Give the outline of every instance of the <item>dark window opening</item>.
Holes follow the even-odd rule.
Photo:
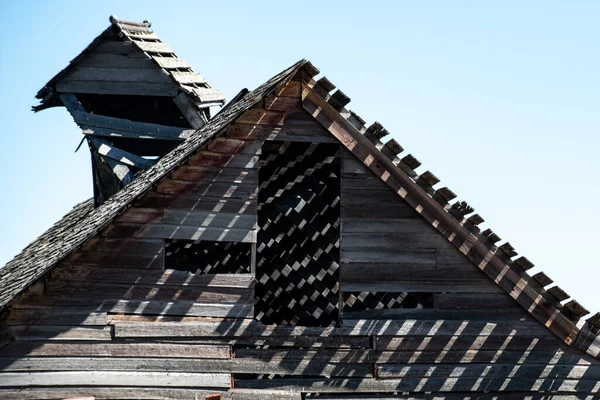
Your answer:
[[[197,274],[221,274],[250,273],[251,257],[251,243],[207,241],[175,240],[166,239],[165,242],[165,268],[188,271]]]
[[[264,144],[260,158],[258,208],[258,235],[257,248],[255,302],[255,318],[266,324],[313,326],[330,326],[338,324],[339,305],[340,172],[339,145],[272,141]]]

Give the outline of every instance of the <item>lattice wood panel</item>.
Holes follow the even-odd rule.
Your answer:
[[[264,323],[289,325],[324,326],[334,325],[338,322],[339,308],[339,292],[340,182],[339,145],[286,142],[268,142],[263,148],[261,157],[258,219],[260,229],[258,234],[255,305],[255,317]]]
[[[251,251],[251,243],[204,241],[174,240],[165,240],[165,267],[171,269],[184,270],[199,274],[250,273]]]

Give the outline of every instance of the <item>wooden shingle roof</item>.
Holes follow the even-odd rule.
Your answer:
[[[182,59],[177,56],[174,51],[152,31],[150,22],[137,23],[119,20],[116,16],[110,16],[111,25],[96,38],[62,70],[46,83],[43,88],[38,91],[36,98],[41,99],[41,104],[33,107],[33,111],[40,111],[47,108],[63,105],[60,99],[55,93],[62,90],[56,87],[60,80],[69,72],[88,54],[107,39],[116,37],[145,53],[147,57],[153,61],[161,71],[173,81],[179,89],[192,97],[197,107],[201,108],[225,104],[225,97],[216,89],[211,87],[204,78],[192,70],[190,66]]]
[[[165,177],[188,157],[205,145],[238,117],[276,88],[289,80],[307,62],[302,60],[275,76],[253,91],[248,93],[235,103],[231,102],[205,125],[172,151],[159,160],[154,166],[138,175],[134,181],[97,208],[93,209],[93,201],[89,200],[77,206],[50,229],[31,244],[0,270],[0,309],[9,303],[24,290],[47,272],[55,265],[93,236],[124,211],[134,201]]]

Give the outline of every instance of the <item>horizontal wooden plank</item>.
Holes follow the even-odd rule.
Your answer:
[[[253,316],[253,304],[206,303],[180,300],[172,301],[101,299],[90,297],[69,297],[45,296],[43,302],[22,300],[18,303],[13,303],[13,309],[61,311],[66,313],[86,311],[93,312],[103,312],[151,315],[192,316],[234,318],[248,318]]]
[[[379,380],[375,379],[303,379],[249,380],[236,379],[236,388],[269,389],[274,388],[308,392],[328,393],[333,392],[347,392],[351,393],[362,392],[377,393],[386,392],[390,393],[397,392],[449,392],[458,391],[467,392],[472,391],[476,392],[493,391],[505,392],[542,390],[546,391],[550,389],[559,388],[563,392],[574,392],[589,393],[598,381],[571,379],[562,379],[558,380],[551,378],[544,379],[540,382],[535,378],[512,379],[507,383],[505,379],[498,379],[490,376],[481,379],[480,385],[475,385],[477,379],[460,377],[451,379],[441,378],[415,378]]]
[[[300,97],[302,90],[302,84],[300,81],[290,80],[284,85],[276,90],[275,95],[283,97]]]
[[[256,243],[256,230],[250,229],[204,227],[170,224],[151,224],[113,223],[102,232],[103,236],[116,237],[131,237],[172,239],[238,242]]]
[[[352,377],[372,377],[372,369],[370,365],[348,363],[340,364],[277,361],[273,362],[266,360],[220,359],[152,358],[127,358],[123,357],[113,358],[87,357],[28,357],[20,358],[0,357],[0,368],[3,372],[50,371],[122,371],[170,372],[227,373],[251,373],[297,375]]]
[[[349,218],[398,218],[402,219],[413,218],[420,218],[418,214],[411,207],[406,204],[401,202],[391,203],[380,203],[378,199],[367,200],[363,200],[360,192],[355,195],[349,196],[342,194],[342,198],[340,210],[342,220]],[[373,203],[378,203],[378,207],[370,207]]]
[[[256,183],[212,182],[194,182],[178,180],[167,178],[158,184],[157,189],[157,193],[170,194],[184,194],[188,196],[205,196],[229,198],[236,198],[249,199],[257,196],[258,188]]]
[[[163,223],[168,224],[227,228],[250,229],[254,229],[257,222],[256,215],[219,212],[195,211],[172,209],[159,210],[152,208],[148,208],[132,207],[127,211],[116,219],[119,222],[144,223]]]
[[[487,320],[488,321],[507,321],[516,320],[527,317],[526,311],[519,306],[516,306],[508,308],[490,309],[446,309],[424,308],[406,308],[384,309],[375,309],[350,312],[344,311],[343,318],[358,319],[406,319],[410,318],[436,320],[441,319]],[[358,286],[359,285],[341,285],[342,291],[351,291],[343,288]],[[371,287],[372,291],[376,287]]]
[[[440,247],[444,247],[448,246],[447,240],[440,234],[415,233],[408,235],[408,234],[392,232],[380,233],[346,233],[342,231],[341,236],[341,240],[344,245],[351,248],[357,247],[366,248],[372,247],[380,249],[434,249]]]
[[[103,53],[95,52],[87,55],[77,62],[78,67],[85,67],[123,68],[134,69],[153,69],[158,70],[156,64],[152,59],[142,52],[125,54],[111,53]]]
[[[149,192],[134,204],[136,207],[159,208],[167,208],[180,210],[201,211],[219,212],[241,214],[256,214],[256,199],[248,199],[226,198],[210,196],[192,196],[169,194],[161,194],[154,192]]]
[[[254,276],[250,274],[207,274],[199,275],[193,274],[187,271],[169,270],[159,271],[149,271],[133,270],[126,268],[83,267],[74,266],[60,267],[53,271],[52,276],[54,280],[82,281],[110,283],[133,283],[141,285],[167,286],[171,285],[176,287],[187,286],[202,288],[211,287],[251,288],[254,284]]]
[[[172,388],[125,387],[97,387],[92,386],[84,387],[56,387],[29,387],[16,389],[12,388],[8,389],[0,388],[0,397],[4,400],[21,400],[25,399],[34,400],[43,400],[82,399],[90,400],[92,399],[142,399],[146,400],[167,399],[179,399],[192,400],[205,399],[208,395],[220,394],[227,397],[227,392],[216,389]]]
[[[490,290],[494,293],[498,292],[494,287],[494,283],[490,281],[488,277],[484,276],[480,270],[473,266],[463,266],[405,262],[399,263],[390,263],[386,260],[382,262],[377,263],[367,262],[356,262],[350,263],[342,262],[340,270],[340,281],[344,284],[362,283],[370,285],[385,282],[389,284],[393,283],[410,285],[411,282],[436,284],[439,288],[438,292],[452,292],[456,290],[455,285],[464,286],[473,285],[478,289],[472,289],[468,292],[484,289],[483,292]],[[502,299],[501,294],[495,299]],[[514,301],[506,304],[514,305]],[[505,303],[498,302],[498,306]]]
[[[162,286],[138,284],[122,284],[98,282],[73,282],[52,280],[46,283],[46,294],[50,296],[79,296],[94,297],[98,299],[123,299],[169,301],[181,300],[211,303],[235,303],[252,304],[254,292],[253,288],[241,288],[207,287],[201,290],[197,287],[185,286]],[[44,296],[39,301],[44,302]]]
[[[109,53],[125,55],[132,56],[136,55],[139,57],[149,57],[146,55],[130,41],[101,41],[94,47],[93,52],[94,54],[101,53]]]
[[[144,386],[187,387],[208,387],[229,388],[231,384],[231,374],[177,372],[117,371],[61,371],[59,372],[29,372],[25,373],[7,372],[0,374],[0,387],[29,386],[33,385],[40,386],[84,386],[91,385],[114,386]]]
[[[129,82],[95,81],[69,80],[60,80],[56,86],[56,91],[60,93],[84,93],[103,94],[126,95],[162,96],[169,97],[175,97],[178,91],[176,85],[172,82]]]
[[[4,357],[11,356],[35,356],[88,357],[152,357],[228,359],[230,354],[230,346],[216,345],[207,345],[164,343],[160,342],[152,343],[139,343],[97,342],[91,343],[75,342],[17,341],[0,349],[0,356]]]
[[[366,336],[375,335],[385,337],[439,336],[449,338],[460,335],[491,337],[499,337],[503,340],[510,336],[537,338],[548,337],[553,338],[546,329],[534,321],[515,321],[508,324],[502,322],[457,320],[418,320],[414,319],[404,320],[342,320],[342,327],[336,328],[278,326],[266,325],[254,320],[246,320],[242,321],[221,319],[207,320],[185,323],[155,321],[151,323],[142,323],[145,317],[124,317],[120,319],[115,316],[116,319],[112,322],[115,326],[115,337],[124,338],[158,337],[163,338],[188,338],[231,336],[232,337],[252,336],[261,337],[307,337]]]
[[[219,154],[243,154],[260,155],[262,147],[262,142],[258,140],[246,140],[234,139],[222,137],[218,137],[211,141],[208,146],[208,151]]]
[[[401,337],[383,336],[374,337],[375,342],[374,347],[380,351],[394,351],[399,350],[406,351],[415,350],[440,351],[440,358],[443,358],[443,351],[448,350],[450,348],[455,351],[462,350],[496,350],[500,352],[507,350],[520,350],[524,351],[531,348],[539,350],[545,349],[553,353],[561,348],[561,344],[556,338],[549,336],[540,337],[526,333],[528,332],[523,332],[513,335],[462,335],[464,334],[450,336],[442,335],[434,335],[430,336],[418,335],[405,336]]]
[[[126,266],[132,268],[139,268],[151,270],[160,270],[164,269],[164,243],[162,247],[158,252],[149,252],[145,254],[137,254],[133,252],[129,253],[126,247],[117,245],[113,251],[103,250],[79,250],[67,259],[64,263],[73,264],[81,264],[120,267]]]
[[[108,341],[112,339],[112,328],[108,326],[100,326],[96,327],[92,326],[85,327],[75,326],[47,325],[15,325],[11,328],[17,340],[38,340],[36,341],[48,340],[52,341],[59,340],[78,340],[93,341],[97,340],[104,341]]]
[[[127,68],[97,67],[78,66],[67,73],[64,79],[67,81],[94,81],[117,82],[127,82],[162,83],[168,84],[172,82],[169,76],[161,68]]]
[[[492,376],[498,379],[504,378],[509,380],[513,378],[520,379],[525,377],[529,378],[550,379],[596,379],[600,381],[600,365],[563,365],[531,364],[527,363],[519,366],[508,364],[491,364],[457,365],[422,364],[416,365],[394,364],[385,364],[376,366],[378,378],[382,379],[416,377],[449,378],[467,377],[477,378],[487,376]]]
[[[406,233],[437,234],[434,228],[428,225],[424,220],[412,218],[389,218],[385,219],[371,218],[344,218],[342,229],[344,233],[387,233],[385,232]],[[452,250],[456,251],[453,247]]]
[[[286,117],[286,113],[279,111],[271,111],[263,109],[254,108],[247,111],[241,116],[238,118],[237,122],[248,124],[267,125],[283,125],[284,121]]]
[[[9,325],[23,325],[27,324],[34,325],[79,325],[85,326],[89,325],[96,326],[104,326],[108,323],[107,312],[72,311],[63,314],[59,311],[45,310],[12,310],[8,318]]]
[[[254,168],[258,166],[259,157],[257,155],[249,154],[236,154],[234,155],[217,153],[204,150],[198,152],[187,160],[189,165],[208,167],[216,167],[247,168]]]
[[[338,141],[320,127],[298,127],[291,127],[284,124],[283,126],[262,125],[252,124],[237,123],[228,127],[226,133],[226,137],[234,139],[249,139],[272,140],[324,143],[336,143]]]
[[[153,55],[152,58],[160,67],[167,69],[186,68],[190,68],[189,64],[180,58],[176,57],[164,57],[156,55]]]
[[[519,305],[511,297],[505,294],[489,294],[479,293],[475,294],[461,293],[434,293],[434,307],[442,309],[459,308],[507,308]]]
[[[341,263],[380,263],[406,265],[422,266],[423,268],[428,267],[435,267],[437,258],[436,249],[380,249],[371,247],[365,248],[361,247],[351,248],[342,243],[340,259]]]
[[[258,170],[254,168],[232,168],[228,167],[222,168],[215,167],[193,166],[185,165],[180,167],[170,175],[173,179],[193,181],[220,182],[243,183],[241,182],[257,183],[258,175]]]
[[[195,131],[191,129],[182,128],[151,123],[133,121],[125,119],[80,112],[72,112],[75,122],[82,127],[97,127],[109,129],[113,129],[117,131],[124,131],[162,138],[185,139]]]

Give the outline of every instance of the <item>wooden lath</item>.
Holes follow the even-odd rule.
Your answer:
[[[496,247],[500,238],[489,229],[480,233],[479,225],[484,220],[465,202],[448,203],[456,196],[448,188],[434,189],[440,180],[429,170],[420,175],[416,170],[421,164],[412,154],[400,159],[398,155],[403,149],[397,142],[390,140],[384,144],[380,140],[388,134],[381,124],[376,123],[368,127],[356,122],[361,120],[343,107],[349,102],[349,98],[339,91],[332,95],[328,93],[335,86],[323,78],[317,81],[311,78],[315,75],[308,73],[304,75],[302,93],[303,107],[371,170],[412,206],[441,233],[533,316],[567,344],[572,345],[579,332],[571,318],[575,320],[585,311],[579,310],[579,316],[569,311],[558,302],[566,299],[566,293],[557,287],[547,292],[543,285],[532,278],[524,271],[533,266],[526,258],[512,259],[518,254],[508,242]]]

